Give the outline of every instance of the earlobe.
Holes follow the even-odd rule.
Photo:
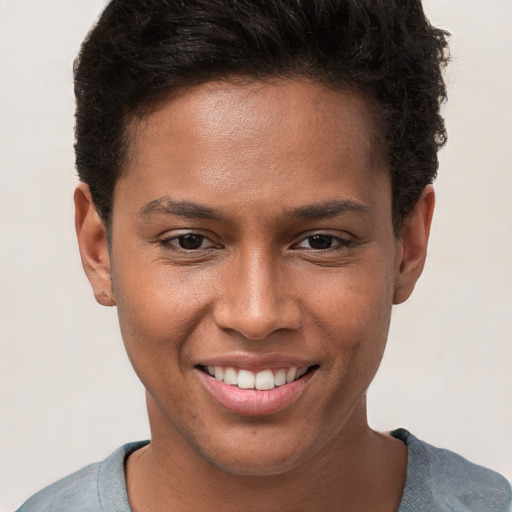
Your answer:
[[[108,242],[105,227],[97,212],[88,186],[82,183],[77,186],[74,193],[75,211],[75,226],[82,264],[88,279],[91,284],[97,302],[104,306],[115,306],[115,299],[112,288],[110,257],[108,247]]]
[[[407,300],[411,294],[417,281],[421,274],[424,266],[431,224],[435,203],[435,195],[432,185],[428,185],[423,191],[421,195],[410,214],[404,219],[402,232],[400,238],[397,243],[397,253],[395,275],[395,287],[393,301],[394,304],[399,304]]]

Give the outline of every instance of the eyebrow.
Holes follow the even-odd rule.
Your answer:
[[[173,215],[193,219],[193,218],[219,220],[223,217],[212,208],[189,201],[182,201],[174,200],[167,196],[147,202],[138,213],[144,217],[149,217],[156,214],[165,215]]]
[[[295,208],[287,211],[285,216],[306,220],[325,219],[334,217],[346,213],[358,213],[366,215],[370,215],[370,208],[367,206],[352,200],[337,199],[324,202],[316,203]]]
[[[220,220],[224,218],[219,212],[210,207],[189,201],[183,201],[175,200],[167,196],[150,201],[140,209],[139,214],[144,217],[149,217],[153,215],[171,215],[194,219],[199,219]],[[366,215],[370,214],[370,208],[367,206],[352,200],[336,199],[302,206],[284,211],[285,217],[306,220],[311,220],[332,218],[345,213],[358,213]]]

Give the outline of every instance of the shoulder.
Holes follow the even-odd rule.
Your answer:
[[[97,483],[99,471],[101,463],[94,463],[50,485],[37,493],[24,503],[17,512],[45,512],[47,511],[58,512],[70,511],[79,512],[102,510],[97,506],[98,501],[97,492]]]
[[[509,512],[512,499],[512,493],[510,485],[506,479],[497,473],[481,466],[474,464],[457,454],[448,450],[434,447],[418,439],[404,429],[400,429],[392,432],[393,436],[401,440],[407,445],[409,456],[407,472],[407,479],[402,502],[399,512],[425,512],[435,510],[441,512]]]
[[[124,475],[124,461],[128,455],[148,443],[140,442],[125,445],[119,448],[103,461],[91,464],[69,475],[41,490],[24,503],[16,512],[110,512],[114,510],[118,512],[129,512],[129,508]]]

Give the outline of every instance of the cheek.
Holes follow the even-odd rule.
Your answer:
[[[347,269],[342,271],[338,277],[324,279],[323,294],[323,300],[318,305],[319,321],[336,329],[338,325],[341,335],[345,331],[348,337],[350,332],[359,332],[362,337],[371,337],[379,332],[388,327],[392,307],[393,287],[393,273],[392,268],[384,268],[384,262],[377,262],[372,265]],[[350,336],[355,344],[360,336]]]
[[[329,365],[333,371],[331,375],[335,378],[341,377],[352,382],[363,382],[372,378],[377,369],[383,354],[388,334],[392,306],[393,288],[393,271],[391,266],[387,264],[388,260],[374,259],[372,266],[355,268],[338,279],[327,280],[324,290],[324,300],[317,302],[314,324],[325,326],[328,338],[326,345],[329,351]]]
[[[187,274],[173,271],[169,266],[137,265],[126,258],[116,262],[114,277],[114,283],[120,327],[125,346],[133,366],[142,379],[142,373],[158,374],[179,371],[185,357],[186,341],[196,329],[202,318],[207,315],[211,299],[205,291],[209,289],[203,276],[191,277]]]

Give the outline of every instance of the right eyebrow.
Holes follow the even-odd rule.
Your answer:
[[[211,207],[188,201],[183,201],[175,200],[168,196],[165,196],[151,201],[147,203],[140,209],[139,214],[144,217],[149,217],[153,215],[170,215],[193,219],[193,218],[219,220],[223,217]]]
[[[349,199],[335,199],[324,202],[315,203],[298,207],[287,211],[287,216],[307,220],[312,220],[336,217],[337,216],[348,212],[357,213],[368,216],[370,215],[370,208],[366,205],[360,203]]]

